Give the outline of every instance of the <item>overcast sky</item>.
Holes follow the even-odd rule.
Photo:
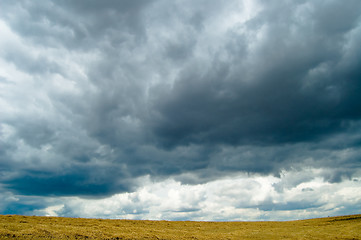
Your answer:
[[[318,0],[287,1],[243,0],[133,0],[83,1],[63,0],[55,1],[0,1],[0,214],[11,214],[140,219],[193,220],[284,220],[361,213],[361,0]]]

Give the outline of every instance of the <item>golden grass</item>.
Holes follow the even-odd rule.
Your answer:
[[[305,220],[281,222],[206,222],[180,221],[157,221],[123,220],[88,219],[74,218],[46,217],[37,217],[10,215],[0,216],[0,239],[238,239],[350,239],[361,239],[361,215],[356,215]]]

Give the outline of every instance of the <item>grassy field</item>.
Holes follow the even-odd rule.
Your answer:
[[[49,217],[37,217],[10,215],[0,215],[0,239],[361,239],[361,215],[356,215],[315,219],[283,222],[203,222],[181,221],[156,221],[122,220],[89,219],[71,218]]]

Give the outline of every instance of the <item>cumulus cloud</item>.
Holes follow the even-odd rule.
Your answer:
[[[54,196],[111,199],[115,196],[135,196],[152,180],[160,189],[162,184],[174,184],[185,191],[194,191],[220,179],[241,174],[259,174],[268,179],[282,178],[282,172],[293,171],[303,172],[284,182],[271,186],[275,194],[285,194],[287,202],[275,203],[272,197],[250,205],[254,191],[246,195],[247,209],[284,211],[290,209],[306,209],[311,202],[316,212],[325,207],[325,202],[313,202],[311,187],[305,187],[302,193],[307,195],[303,203],[287,197],[289,185],[306,183],[315,178],[311,175],[303,175],[304,168],[320,169],[319,177],[325,182],[339,186],[359,177],[361,127],[360,70],[361,10],[360,1],[227,1],[153,1],[109,1],[105,3],[96,1],[79,2],[65,1],[40,3],[25,1],[0,3],[4,13],[0,18],[0,109],[0,191],[15,197],[26,195],[30,199],[36,195],[40,205],[29,211],[49,208],[54,214],[59,207],[69,214],[77,214],[69,204],[46,202]],[[158,214],[140,216],[176,218],[177,211],[183,214],[180,218],[207,219],[201,210],[201,192],[197,201],[182,195],[183,205],[166,213],[165,207],[154,210],[150,204],[145,211],[154,211]],[[143,210],[134,207],[133,201],[119,200],[129,207],[129,217]],[[238,185],[233,186],[247,191],[247,185]],[[223,204],[235,207],[239,205],[230,202]]]
[[[59,216],[138,219],[169,220],[212,220],[216,221],[263,220],[275,220],[302,219],[320,216],[331,215],[352,214],[355,208],[361,206],[359,190],[360,184],[360,179],[352,179],[335,184],[331,184],[322,179],[322,171],[318,169],[308,169],[304,171],[293,171],[283,172],[280,178],[269,176],[251,176],[243,175],[211,181],[204,184],[190,185],[182,184],[178,181],[170,180],[159,182],[152,182],[149,177],[144,177],[142,181],[144,185],[136,191],[131,193],[120,193],[104,199],[85,199],[73,197],[48,198],[46,206],[38,206],[31,213],[36,215]],[[29,202],[29,197],[17,199],[19,206],[33,207]]]

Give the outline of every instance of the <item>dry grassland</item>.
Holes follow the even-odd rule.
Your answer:
[[[0,216],[0,239],[238,239],[350,239],[361,239],[361,215],[356,215],[295,221],[279,222],[203,222],[181,221],[156,221],[122,220],[89,219],[71,218],[49,217],[35,217],[11,215]]]

